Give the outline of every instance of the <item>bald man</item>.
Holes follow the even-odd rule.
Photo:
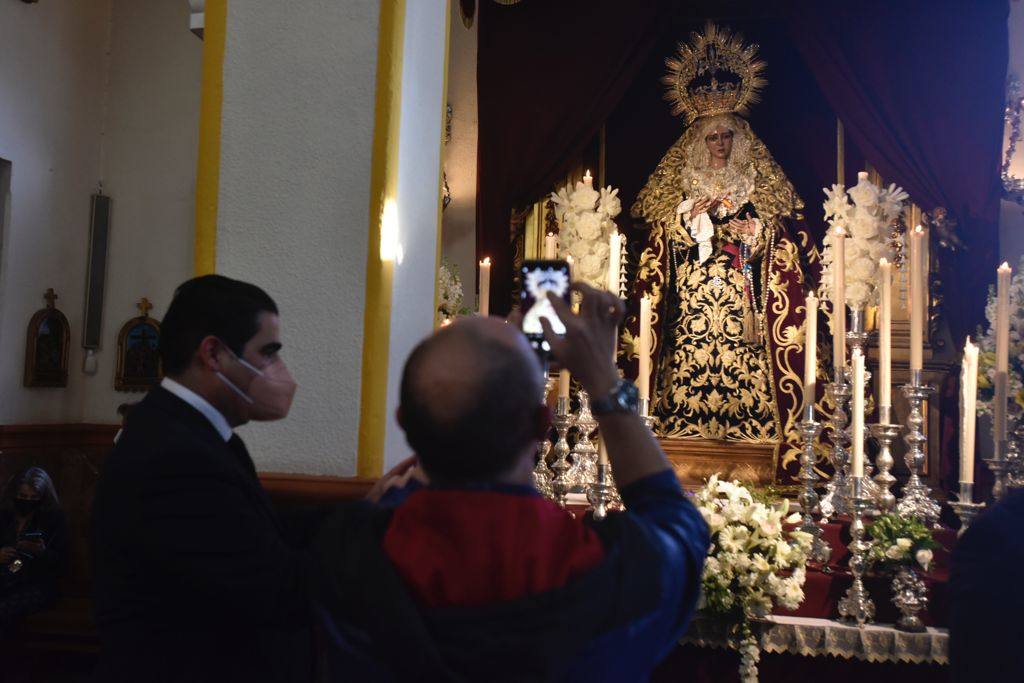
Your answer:
[[[412,353],[404,369],[397,419],[431,484],[411,491],[394,507],[364,504],[342,510],[329,524],[318,541],[319,611],[329,642],[328,673],[331,680],[606,681],[645,680],[682,634],[696,603],[702,566],[709,539],[704,521],[683,495],[662,450],[635,412],[635,387],[620,380],[612,359],[613,341],[623,310],[620,300],[582,285],[583,302],[576,316],[558,298],[551,299],[568,332],[557,338],[543,321],[552,352],[589,391],[627,511],[600,521],[576,519],[537,493],[532,478],[537,442],[549,435],[549,414],[542,402],[544,372],[526,339],[515,326],[488,317],[461,320],[423,341]]]

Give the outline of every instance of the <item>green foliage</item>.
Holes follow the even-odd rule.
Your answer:
[[[884,570],[888,570],[901,566],[920,566],[927,570],[932,558],[932,551],[942,546],[934,540],[932,531],[921,521],[891,513],[879,517],[867,527],[872,543],[868,556]]]

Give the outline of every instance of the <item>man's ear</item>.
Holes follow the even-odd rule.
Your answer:
[[[213,372],[217,372],[221,371],[221,363],[219,357],[223,344],[217,337],[211,335],[202,339],[195,353],[194,357],[204,369]]]

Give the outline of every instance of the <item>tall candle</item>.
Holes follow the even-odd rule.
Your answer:
[[[566,260],[569,269],[570,281],[575,281],[574,274],[574,259],[572,255],[567,255]]]
[[[569,370],[565,368],[562,368],[559,373],[559,383],[558,398],[568,398],[570,394],[571,379]]]
[[[911,234],[910,245],[910,260],[909,291],[911,320],[910,359],[910,371],[922,369],[923,347],[923,327],[924,323],[922,286],[923,282],[922,265],[922,242],[924,235],[921,226],[917,226]]]
[[[490,257],[486,257],[479,262],[479,297],[478,310],[480,315],[485,316],[489,315],[489,299],[490,285],[491,263]]]
[[[618,296],[620,291],[621,250],[621,235],[616,231],[611,234],[609,241],[609,258],[606,287],[608,291]]]
[[[879,369],[879,420],[886,422],[891,421],[891,331],[892,309],[892,265],[887,259],[883,258],[879,261],[881,284],[880,292],[879,341],[880,362]]]
[[[864,471],[864,360],[862,352],[855,348],[851,360],[853,375],[852,402],[852,424],[851,428],[853,441],[853,449],[851,465],[851,476],[856,477],[863,477]]]
[[[544,259],[557,259],[558,240],[557,236],[553,233],[549,233],[545,236],[544,245]]]
[[[961,424],[961,441],[960,482],[965,483],[974,483],[974,455],[976,428],[976,410],[977,388],[978,358],[979,349],[968,337],[965,345],[961,377],[961,405],[962,409]]]
[[[805,332],[805,343],[804,356],[805,360],[804,375],[804,386],[803,390],[805,415],[807,420],[812,420],[814,416],[814,407],[816,392],[816,372],[817,360],[816,356],[818,299],[812,292],[806,299]]]
[[[583,181],[586,186],[592,187],[593,178],[588,168],[585,173]]]
[[[652,338],[651,301],[649,295],[644,295],[641,299],[638,359],[638,387],[640,399],[650,399],[651,349]]]
[[[1004,457],[1002,446],[1007,437],[1007,420],[1006,416],[1008,396],[1008,358],[1009,336],[1009,293],[1011,282],[1012,270],[1005,261],[997,270],[996,330],[995,389],[993,417],[997,457]]]
[[[845,242],[846,234],[842,227],[837,227],[833,236],[833,280],[832,303],[833,307],[832,320],[833,342],[833,365],[837,373],[840,373],[845,364],[846,311],[845,280]]]

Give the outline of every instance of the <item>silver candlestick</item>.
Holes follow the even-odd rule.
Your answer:
[[[546,438],[539,443],[538,450],[538,457],[533,472],[534,485],[539,492],[546,497],[551,498],[553,493],[552,484],[552,474],[547,462],[548,457],[550,453],[552,445],[550,439]]]
[[[814,519],[814,512],[819,502],[819,497],[815,489],[815,484],[820,478],[814,469],[817,459],[814,444],[822,429],[822,425],[813,419],[813,406],[809,406],[805,413],[805,419],[800,424],[801,434],[803,438],[804,448],[800,458],[801,469],[799,478],[803,486],[799,496],[801,508],[801,519],[799,530],[807,533],[813,538],[810,559],[823,564],[827,563],[831,555],[831,547],[822,537],[822,529]]]
[[[540,493],[545,496],[550,498],[552,494],[551,482],[552,476],[547,462],[552,446],[550,439],[550,432],[539,442],[538,449],[538,458],[533,473],[535,486]],[[555,383],[555,379],[548,376],[545,385],[543,403],[545,406],[551,391]]]
[[[596,480],[587,486],[587,498],[593,509],[594,520],[604,520],[610,506],[614,505],[619,498],[611,473],[610,463],[600,462],[596,465],[597,471]]]
[[[851,354],[858,351],[866,358],[867,354],[867,345],[870,335],[864,328],[865,324],[865,313],[863,308],[850,310],[850,328],[845,335]],[[878,485],[872,478],[874,471],[872,464],[867,458],[865,453],[864,466],[864,491],[866,498],[876,502],[881,496]],[[865,387],[870,386],[872,374],[865,369],[864,376]],[[865,442],[870,435],[870,428],[865,425]],[[853,440],[852,425],[848,429],[850,444]],[[872,512],[878,512],[873,507]]]
[[[926,457],[923,448],[928,438],[923,432],[924,419],[922,409],[923,402],[933,391],[932,387],[922,384],[921,369],[911,370],[911,380],[909,384],[903,385],[902,389],[910,405],[910,412],[907,418],[907,433],[903,436],[907,447],[905,462],[910,472],[910,476],[903,492],[903,496],[897,505],[897,512],[901,515],[917,519],[928,525],[934,525],[938,520],[940,513],[940,507],[931,497],[930,488],[920,479]]]
[[[999,502],[1005,495],[1009,488],[1008,484],[1009,474],[1011,470],[1012,463],[998,455],[992,457],[982,458],[994,476],[993,491],[992,490],[994,500]],[[1004,440],[1002,448],[1005,449],[1006,442]]]
[[[638,403],[638,413],[641,419],[647,428],[653,430],[655,419],[650,413],[650,400],[641,398]]]
[[[557,438],[553,451],[556,458],[550,467],[552,475],[551,483],[552,497],[560,506],[565,507],[567,496],[572,487],[572,481],[569,475],[573,466],[567,461],[570,454],[570,447],[567,440],[567,435],[574,422],[574,418],[569,412],[569,397],[558,397],[556,405],[556,410],[552,422],[557,434]]]
[[[587,486],[597,480],[597,470],[598,450],[591,437],[598,424],[591,411],[589,395],[586,391],[581,389],[578,393],[579,409],[575,417],[574,423],[577,430],[577,440],[572,452],[573,463],[572,470],[569,476],[574,490],[585,492]]]
[[[872,434],[879,444],[880,449],[875,461],[879,472],[873,477],[877,488],[876,497],[876,504],[880,512],[884,514],[892,511],[896,504],[896,499],[891,489],[897,480],[890,472],[894,464],[891,448],[900,431],[900,425],[891,423],[891,406],[881,406],[879,410],[879,422],[869,425]]]
[[[853,579],[852,583],[839,603],[838,610],[844,620],[855,622],[860,627],[874,620],[875,605],[863,585],[863,576],[869,565],[868,553],[871,546],[870,542],[864,540],[865,530],[863,518],[874,502],[865,495],[863,484],[863,477],[851,477],[851,517],[850,532],[852,539],[849,545],[851,556],[849,564]]]
[[[833,474],[826,487],[826,493],[819,505],[822,516],[825,520],[835,515],[841,515],[850,513],[849,499],[849,453],[848,449],[849,437],[846,427],[848,423],[846,412],[846,406],[852,395],[852,388],[847,380],[846,374],[841,368],[836,370],[835,380],[827,386],[827,392],[833,401],[834,410],[829,425],[832,442],[830,453],[830,461],[833,467]]]
[[[973,503],[973,483],[964,482],[960,482],[960,487],[959,500],[950,502],[950,506],[957,514],[961,522],[961,527],[958,532],[958,536],[962,535],[985,506],[984,503]]]

